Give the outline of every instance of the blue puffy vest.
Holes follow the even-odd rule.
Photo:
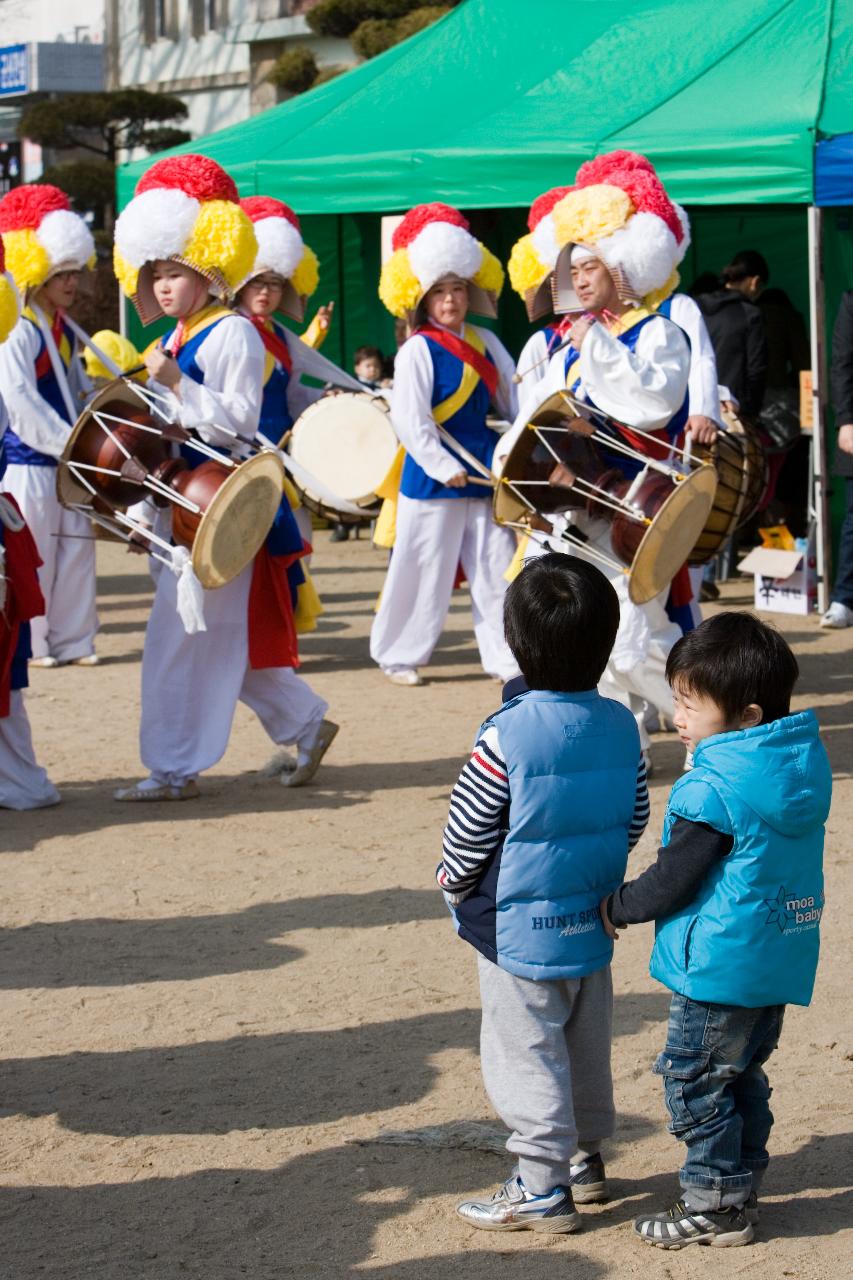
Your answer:
[[[822,865],[824,829],[831,798],[831,771],[813,712],[803,712],[755,728],[713,736],[698,744],[693,769],[675,784],[664,821],[664,845],[677,816],[706,824],[735,838],[731,853],[714,868],[690,904],[658,924],[650,968],[652,975],[672,990],[697,1001],[757,1008],[789,1003],[807,1005],[811,999],[819,952],[819,925],[824,903]]]
[[[579,978],[608,965],[614,947],[604,932],[598,912],[599,901],[622,882],[627,862],[629,829],[635,806],[640,747],[636,722],[627,708],[592,691],[565,693],[531,689],[505,705],[486,722],[498,726],[501,750],[507,763],[510,794],[507,834],[478,887],[454,912],[458,933],[488,958],[513,974],[529,979]]]
[[[481,380],[465,404],[443,424],[460,444],[486,466],[490,466],[499,435],[485,424],[490,397],[485,382]],[[421,468],[412,456],[407,454],[404,463],[399,491],[409,499],[446,499],[473,498],[491,501],[491,491],[484,486],[468,485],[461,488],[451,488],[432,478]],[[433,366],[433,388],[431,402],[433,406],[439,405],[459,387],[464,367],[463,361],[430,338],[421,335],[420,340],[427,342]],[[470,466],[460,459],[460,469],[470,470]],[[487,348],[486,357],[490,363],[494,363]]]

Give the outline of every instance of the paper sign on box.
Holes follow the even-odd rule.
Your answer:
[[[807,615],[816,607],[816,563],[814,541],[810,539],[806,551],[788,551],[761,547],[753,550],[738,564],[739,571],[754,574],[754,604],[756,609],[790,614]]]

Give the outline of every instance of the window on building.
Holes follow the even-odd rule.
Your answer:
[[[175,9],[176,0],[140,0],[141,22],[143,37],[146,44],[152,44],[159,39],[175,39],[177,34],[175,20],[176,16]]]
[[[198,38],[209,32],[220,30],[227,25],[227,0],[190,0],[191,31],[193,36]]]

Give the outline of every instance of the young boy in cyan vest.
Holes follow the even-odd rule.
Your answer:
[[[666,1045],[653,1070],[663,1076],[670,1131],[687,1145],[686,1159],[680,1175],[682,1195],[667,1212],[638,1217],[634,1228],[644,1241],[667,1249],[695,1243],[724,1246],[750,1243],[758,1217],[757,1193],[769,1161],[767,1143],[773,1121],[764,1064],[777,1046],[786,1003],[809,1004],[816,974],[823,895],[822,863],[825,821],[830,807],[831,773],[813,712],[788,713],[799,667],[788,645],[776,631],[746,613],[718,613],[679,641],[668,656],[667,677],[673,689],[676,730],[694,758],[694,768],[674,785],[665,818],[662,846],[655,865],[601,902],[602,919],[615,938],[614,927],[655,919],[656,933],[650,973],[673,991]]]
[[[505,636],[528,687],[487,720],[453,792],[437,878],[454,913],[458,934],[477,949],[482,1006],[481,1058],[485,1087],[498,1113],[512,1132],[506,1148],[518,1158],[517,1167],[491,1199],[465,1201],[456,1210],[469,1224],[487,1230],[576,1231],[582,1223],[573,1203],[608,1198],[600,1145],[614,1130],[611,1069],[612,945],[598,914],[599,898],[622,881],[629,851],[648,821],[648,791],[635,718],[622,704],[601,697],[595,689],[610,655],[619,621],[619,602],[613,587],[595,566],[564,554],[550,553],[528,563],[506,593]]]

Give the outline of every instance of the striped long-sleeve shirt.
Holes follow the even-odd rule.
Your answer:
[[[506,762],[501,749],[498,728],[494,723],[484,729],[452,792],[448,819],[443,838],[443,856],[436,873],[437,880],[451,905],[457,905],[472,891],[485,871],[506,830],[510,793]],[[628,838],[630,850],[639,840],[648,822],[650,810],[645,763],[639,756],[635,804]]]

